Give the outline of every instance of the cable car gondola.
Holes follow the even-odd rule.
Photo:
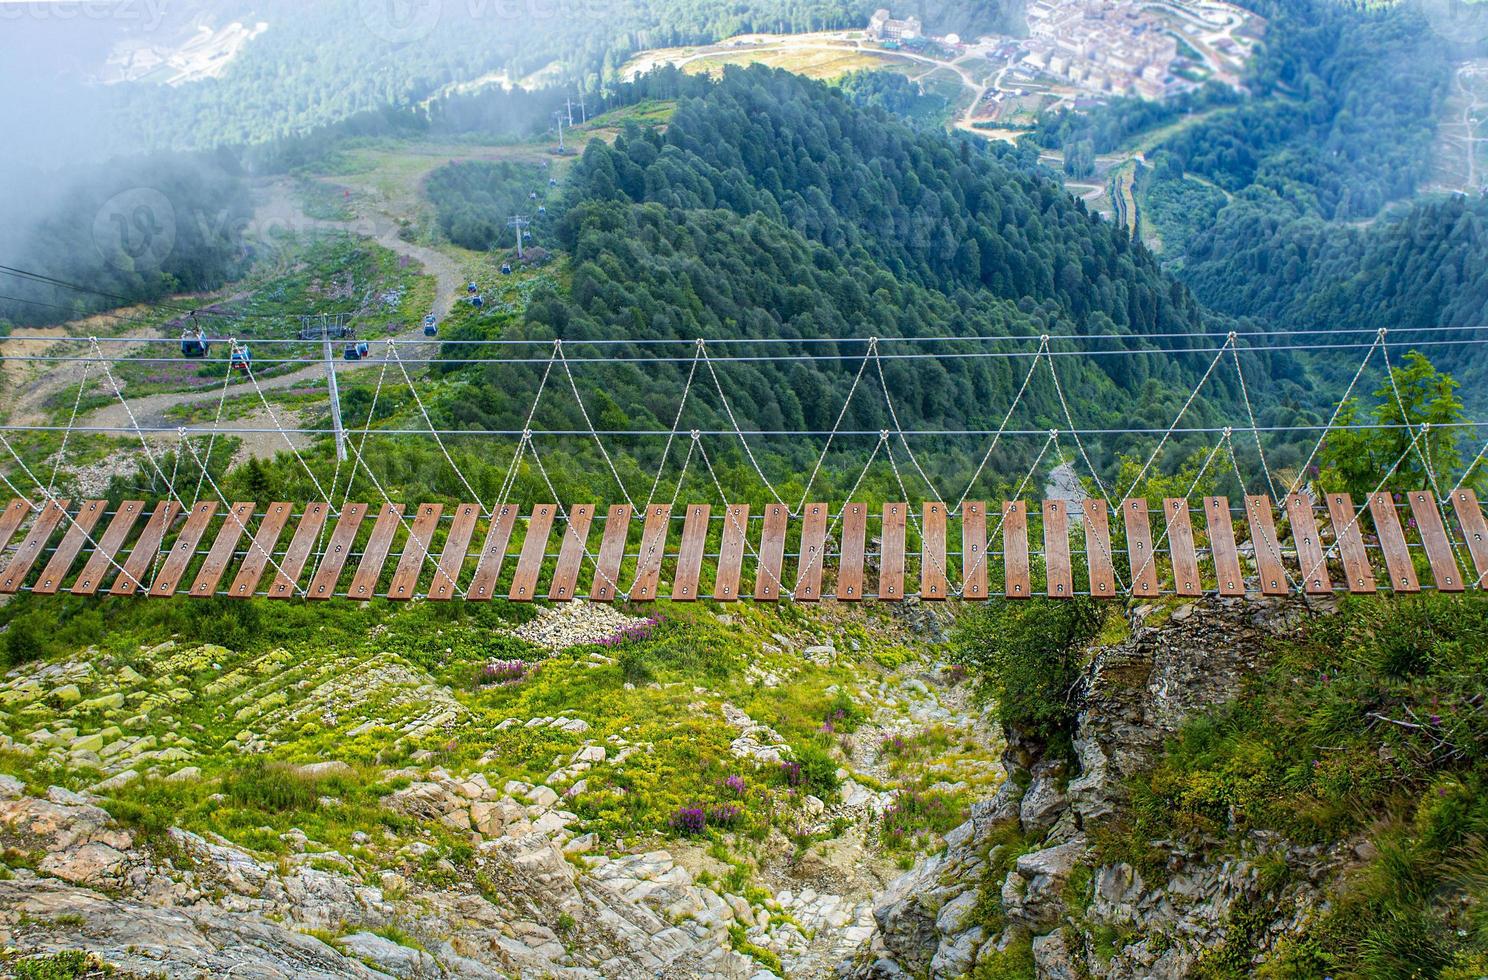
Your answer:
[[[477,308],[483,307],[483,297],[477,294],[472,300],[472,304]],[[426,328],[426,335],[428,332],[428,328]]]
[[[503,263],[500,270],[503,275],[512,275],[512,266],[508,263]]]
[[[423,334],[427,337],[433,337],[438,335],[438,327],[436,317],[432,314],[426,316],[423,322]]]
[[[230,369],[246,373],[251,369],[252,356],[248,347],[245,346],[233,351],[230,358]]]
[[[183,356],[194,359],[205,357],[209,350],[209,343],[201,330],[197,327],[196,331],[188,330],[183,331],[181,338],[181,351]]]
[[[478,292],[478,284],[472,281],[468,284],[467,289],[467,293],[473,295]]]
[[[356,342],[347,344],[344,349],[344,359],[350,361],[358,361],[366,357],[369,352],[369,346],[367,342],[363,341]]]

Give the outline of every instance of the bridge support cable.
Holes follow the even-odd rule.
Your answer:
[[[837,531],[849,507],[881,450],[888,444],[889,434],[883,431],[844,499],[842,504],[823,537],[824,541],[830,540]],[[797,575],[798,583],[808,575],[817,563],[825,563],[825,546],[799,567]],[[787,597],[795,599],[794,590],[784,590]],[[805,499],[801,507],[804,512]]]
[[[878,337],[870,337],[868,343],[868,350],[861,363],[835,420],[833,427],[813,468],[804,489],[801,501],[793,516],[799,517],[809,499],[812,488],[834,440],[840,429],[867,367],[870,358],[877,352]]]
[[[494,506],[499,506],[507,499],[519,476],[519,466],[524,448],[531,439],[534,418],[544,393],[557,357],[559,342],[555,340],[552,352],[545,366],[535,393],[533,401],[527,413],[517,444],[498,493]]]
[[[1386,332],[1386,328],[1380,328],[1376,333],[1374,341],[1366,351],[1359,366],[1315,444],[1299,470],[1296,478],[1288,488],[1288,494],[1295,492],[1305,482],[1308,471],[1343,409],[1349,401],[1373,354],[1383,344]]]
[[[1405,448],[1389,469],[1383,475],[1374,492],[1364,498],[1364,502],[1356,511],[1351,520],[1341,529],[1335,531],[1334,542],[1311,567],[1301,576],[1301,583],[1305,583],[1328,559],[1337,550],[1340,540],[1356,526],[1367,508],[1370,499],[1384,490],[1385,485],[1415,448],[1422,432],[1418,429]]]
[[[635,504],[609,453],[594,426],[581,396],[567,359],[563,351],[562,340],[557,340],[554,346],[554,354],[561,363],[584,422],[594,442],[611,473],[627,503],[631,505],[633,514],[635,514]]]
[[[1226,430],[1211,450],[1195,476],[1183,498],[1185,507],[1221,449],[1225,449],[1233,459],[1230,430]],[[1155,561],[1157,554],[1167,540],[1174,522],[1170,518],[1164,521],[1163,531],[1148,552],[1141,566],[1132,573],[1133,584],[1142,578]],[[1134,596],[1133,588],[1129,586],[1126,591],[1129,596]]]
[[[703,341],[698,339],[698,347],[690,366],[671,429],[669,430],[646,501],[648,506],[652,503],[659,485],[666,461],[679,430],[682,416],[691,391],[700,359]],[[688,455],[689,461],[694,447],[689,446]],[[682,477],[679,475],[678,490],[680,491]],[[674,494],[673,503],[678,498]],[[683,473],[685,477],[685,462]]]
[[[406,385],[413,396],[416,405],[424,421],[446,461],[469,495],[471,500],[489,517],[491,511],[482,504],[478,495],[461,469],[454,460],[435,426],[417,389],[394,344],[389,343],[387,350],[389,355],[398,366]]]
[[[699,346],[704,362],[710,373],[723,408],[735,435],[741,443],[746,455],[759,478],[778,504],[788,506],[763,471],[754,455],[752,449],[739,424],[722,386],[712,359],[707,352],[706,343]]]
[[[1194,387],[1172,422],[1126,492],[1121,495],[1123,500],[1141,486],[1147,473],[1160,454],[1169,439],[1189,409],[1223,357],[1225,352],[1233,346],[1235,336],[1231,334]]]
[[[1237,344],[1233,341],[1237,334],[1231,333],[1231,352],[1242,397],[1259,458],[1272,499],[1277,500],[1281,499],[1268,463],[1262,443],[1256,415],[1249,394],[1249,390],[1239,357]],[[1238,474],[1238,464],[1236,470]]]
[[[551,498],[555,503],[559,518],[563,521],[566,529],[571,523],[570,513],[564,504],[538,452],[529,435],[524,435],[518,449],[519,455],[524,447],[531,455],[535,465],[549,492]],[[602,579],[610,588],[615,596],[625,601],[629,601],[631,592],[622,589],[618,583],[605,570],[596,556],[589,550],[587,538],[579,543],[583,561],[588,561],[598,579]],[[622,550],[622,565],[624,555]]]
[[[172,477],[167,480],[130,405],[125,397],[117,379],[110,368],[108,359],[102,357],[102,350],[95,338],[89,338],[92,348],[102,361],[104,373],[110,384],[116,397],[129,418],[130,423],[153,470],[159,479],[166,483],[166,491],[181,507],[183,511],[189,513],[190,507],[182,500],[175,487],[175,476],[179,469],[180,453],[180,446],[177,447],[175,466]]]
[[[766,564],[749,540],[747,521],[744,527],[740,527],[734,516],[733,508],[728,499],[728,495],[700,438],[697,441],[699,453],[711,478],[726,515],[725,519],[730,521],[736,531],[740,534],[744,549],[755,561],[757,568],[768,570]],[[784,592],[783,584],[772,572],[771,577],[775,579],[777,590]],[[788,506],[777,497],[777,502],[788,510]]]
[[[1046,356],[1048,348],[1047,337],[1042,337],[1037,351],[1026,375],[995,434],[960,498],[950,511],[951,515],[959,514],[964,503],[971,493],[1005,432],[1012,417],[1028,388],[1037,369],[1040,360]]]
[[[881,359],[875,342],[870,345],[869,355],[873,358],[887,409],[896,432],[910,461],[929,491],[932,499],[937,500],[944,499],[924,470],[907,439],[888,387]],[[913,523],[913,512],[909,515]],[[1039,360],[1035,356],[1034,364]]]
[[[1384,371],[1403,423],[1406,427],[1407,433],[1413,436],[1421,435],[1424,428],[1429,428],[1429,422],[1413,427],[1400,389],[1392,368],[1386,336],[1387,331],[1382,329],[1380,333],[1380,346]],[[1416,453],[1422,464],[1434,495],[1439,502],[1443,499],[1437,474],[1430,455],[1429,438],[1413,438],[1412,442],[1416,447]]]
[[[450,585],[453,592],[463,598],[465,594],[430,552],[428,546],[421,542],[405,514],[399,509],[366,461],[361,447],[351,447],[348,440],[348,446],[355,458],[355,465],[361,467],[386,504],[393,508],[398,521],[407,535],[408,546],[416,547],[423,552],[422,560],[426,562],[434,560],[436,574],[444,578]]]
[[[955,592],[959,596],[964,592],[965,582],[972,580],[983,566],[1003,528],[1009,510],[999,502],[997,506],[998,520],[988,535],[986,547],[982,548],[977,558],[965,571],[962,585]],[[1028,484],[1036,474],[1051,446],[1057,445],[1058,430],[1050,430],[1046,439],[1039,452],[1020,482],[1011,499],[1020,500]]]
[[[225,400],[231,383],[232,373],[231,356],[225,367],[223,384],[219,394],[216,412],[214,417],[211,435],[209,437],[205,460],[206,464],[210,464],[212,454],[225,406]],[[207,476],[206,467],[202,466],[194,495],[194,499],[200,499],[203,482]]]
[[[320,499],[330,503],[329,498],[319,480],[297,447],[275,413],[258,381],[251,363],[245,371],[273,425],[315,487]],[[231,353],[240,349],[236,340],[230,340],[230,363]]]
[[[68,423],[63,435],[61,445],[54,459],[52,470],[46,489],[49,496],[55,493],[55,484],[64,460],[70,437],[77,420],[83,395],[88,379],[89,371],[92,366],[88,363],[84,363],[74,403]]]
[[[186,448],[197,462],[209,485],[222,504],[226,515],[226,520],[230,520],[236,524],[241,535],[246,536],[249,540],[251,549],[257,550],[282,577],[290,582],[300,598],[305,598],[308,594],[306,590],[299,586],[295,578],[288,575],[278,561],[258,543],[257,536],[250,533],[247,524],[239,515],[236,509],[207,471],[206,462],[197,454],[197,450],[182,436]]]
[[[1058,374],[1054,357],[1046,357],[1046,361],[1057,396],[1070,434],[1084,463],[1096,486],[1108,516],[1114,516],[1119,504],[1113,500],[1086,448],[1075,423]],[[1104,554],[1117,588],[1124,590],[1129,587],[1122,582],[1108,536],[1103,537],[1097,536],[1097,546]],[[1047,346],[1048,336],[1041,340]]]
[[[39,480],[3,433],[0,433],[0,442],[23,472],[35,483],[44,500],[43,504],[37,505],[32,509],[39,513],[48,505],[55,506],[60,513],[82,537],[87,545],[96,553],[104,553],[99,547],[99,543],[92,535],[92,529],[83,527],[68,511],[50,489]],[[142,591],[148,591],[146,586],[120,564],[111,553],[106,558],[110,564]],[[23,500],[26,495],[21,493],[7,477],[3,482]]]

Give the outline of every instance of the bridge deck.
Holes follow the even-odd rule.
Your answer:
[[[1428,491],[1374,494],[1359,502],[1347,494],[1291,495],[1281,502],[1251,495],[1235,506],[1225,497],[1121,501],[1118,521],[1100,501],[966,502],[958,513],[940,501],[804,505],[799,515],[776,503],[754,512],[745,504],[605,508],[591,503],[482,506],[421,503],[405,518],[402,505],[385,505],[371,522],[367,504],[348,504],[335,514],[325,502],[178,506],[172,502],[48,501],[44,507],[13,499],[0,508],[0,592],[189,596],[372,598],[615,600],[883,600],[1093,595],[1097,598],[1353,592],[1461,591],[1488,588],[1488,523],[1475,492],[1463,488],[1442,504]]]

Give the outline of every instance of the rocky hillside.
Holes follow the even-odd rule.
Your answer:
[[[871,936],[875,896],[1001,781],[997,728],[970,701],[965,675],[945,661],[944,623],[916,606],[893,616],[683,612],[663,620],[577,606],[514,616],[489,633],[458,621],[432,625],[430,607],[373,615],[364,638],[223,646],[195,641],[192,626],[166,643],[90,648],[11,669],[0,692],[0,816],[0,943],[12,960],[81,949],[138,974],[307,976],[826,977]]]
[[[1483,976],[1488,943],[1482,786],[1484,603],[1470,600],[1368,603],[1288,600],[1218,600],[1137,607],[1127,615],[1128,636],[1107,637],[1083,652],[1070,696],[1069,740],[1011,728],[1003,758],[1007,777],[994,799],[973,803],[969,819],[945,835],[946,847],[895,880],[875,906],[873,940],[839,970],[843,978],[1165,978],[1365,976],[1466,978]]]
[[[1430,597],[1416,602],[1201,600],[1095,610],[1088,637],[1043,661],[1076,606],[1025,604],[960,614],[911,603],[899,610],[666,610],[668,618],[633,618],[613,609],[493,610],[498,619],[475,624],[425,605],[362,611],[321,638],[248,637],[236,648],[203,643],[191,621],[166,643],[100,645],[12,668],[0,694],[0,947],[12,968],[86,971],[94,961],[134,974],[366,977],[1084,978],[1292,976],[1479,976],[1483,965],[1484,819],[1476,747],[1482,743],[1483,603]],[[1030,671],[993,675],[981,644],[1015,649]],[[1023,682],[1057,694],[1054,711],[1032,712]]]

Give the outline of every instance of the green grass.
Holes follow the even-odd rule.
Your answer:
[[[1377,854],[1345,875],[1331,904],[1273,951],[1261,976],[1341,975],[1374,977],[1435,976],[1470,970],[1488,947],[1488,918],[1481,902],[1488,876],[1488,804],[1483,791],[1488,784],[1488,720],[1483,716],[1481,678],[1488,662],[1488,603],[1478,597],[1347,599],[1338,615],[1313,619],[1297,641],[1277,641],[1270,669],[1234,704],[1184,725],[1150,773],[1133,782],[1130,812],[1089,830],[1103,862],[1126,861],[1138,867],[1150,885],[1162,879],[1165,858],[1149,842],[1198,835],[1223,836],[1259,829],[1280,831],[1293,841],[1321,844],[1362,835]],[[1236,910],[1222,946],[1205,956],[1202,977],[1247,976],[1265,923],[1281,913],[1264,903]],[[1274,902],[1292,872],[1274,864],[1263,869],[1268,901]]]

